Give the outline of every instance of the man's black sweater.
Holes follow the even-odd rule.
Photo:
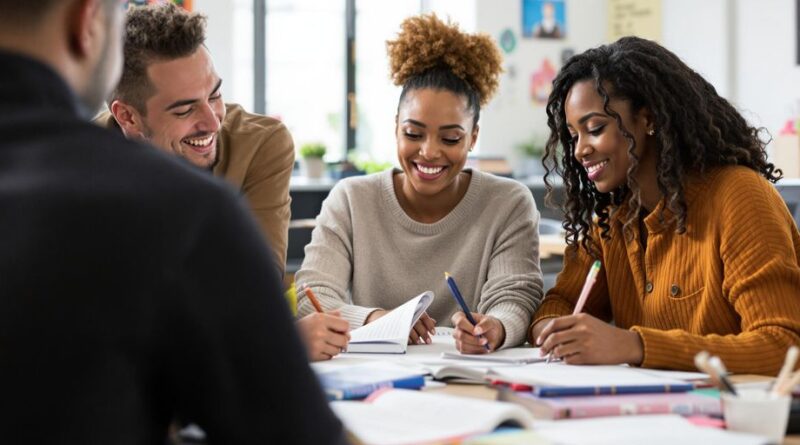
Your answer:
[[[162,444],[169,421],[176,418],[199,424],[213,444],[309,444],[342,443],[342,427],[327,405],[301,345],[282,293],[270,256],[256,226],[234,192],[218,180],[148,146],[132,142],[87,122],[73,93],[53,70],[29,58],[0,52],[0,344],[0,442],[18,444]]]

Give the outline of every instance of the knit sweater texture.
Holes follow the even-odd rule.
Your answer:
[[[686,233],[677,234],[664,200],[643,220],[648,233],[646,249],[642,249],[637,224],[632,224],[632,235],[626,239],[621,230],[627,209],[624,204],[611,216],[609,238],[602,239],[596,226],[593,236],[599,243],[603,268],[587,300],[585,312],[640,334],[644,348],[642,367],[687,370],[694,370],[693,357],[703,349],[721,358],[730,372],[775,375],[781,366],[787,348],[800,342],[800,234],[784,202],[774,187],[753,170],[739,166],[716,168],[703,175],[690,177],[684,186],[687,206]],[[564,268],[536,314],[534,322],[571,313],[593,259],[584,249],[570,247],[565,257]],[[663,209],[666,223],[660,221]]]
[[[360,327],[371,312],[378,308],[393,309],[426,290],[434,291],[435,298],[427,312],[440,326],[451,326],[450,316],[459,309],[445,283],[444,273],[449,272],[457,282],[467,304],[473,311],[494,316],[502,322],[507,334],[502,347],[516,346],[524,342],[526,329],[542,297],[542,280],[538,249],[538,227],[539,215],[530,191],[519,182],[472,170],[467,192],[453,210],[441,220],[431,224],[417,222],[408,216],[399,204],[393,184],[393,175],[399,171],[390,171],[339,181],[323,204],[310,244],[305,247],[305,258],[296,280],[311,287],[325,309],[340,309],[353,328]],[[298,302],[298,314],[302,316],[315,310],[304,296]]]

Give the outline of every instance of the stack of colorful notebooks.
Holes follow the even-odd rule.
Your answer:
[[[715,391],[695,391],[695,383],[678,377],[701,378],[705,375],[699,373],[681,374],[650,372],[634,368],[618,366],[594,366],[582,367],[565,365],[557,366],[537,366],[533,365],[524,370],[503,370],[495,376],[494,384],[500,388],[500,400],[516,403],[525,407],[539,419],[552,419],[581,418],[646,414],[668,414],[721,416],[722,411],[719,396]]]
[[[677,414],[685,416],[696,415],[721,416],[721,405],[719,397],[702,392],[663,393],[554,397],[538,397],[532,393],[507,389],[500,389],[500,400],[516,403],[528,409],[538,419],[551,419],[584,418],[625,415],[660,414]]]

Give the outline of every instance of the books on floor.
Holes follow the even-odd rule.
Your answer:
[[[519,404],[529,410],[535,418],[552,420],[574,418],[584,418],[629,415],[654,414],[705,415],[718,416],[722,415],[720,398],[695,392],[675,393],[633,394],[593,396],[553,397],[536,397],[532,392],[516,391],[502,389],[499,394],[499,399]]]
[[[408,338],[411,329],[433,300],[434,294],[430,291],[426,291],[372,322],[352,331],[350,341],[346,352],[353,353],[406,353]]]
[[[462,438],[491,431],[502,425],[529,428],[533,425],[533,418],[527,411],[514,404],[434,393],[392,389],[380,391],[374,394],[364,402],[342,401],[331,403],[331,407],[347,428],[361,442],[368,445],[380,444],[387,445],[446,443],[454,442]]]
[[[376,362],[336,368],[335,370],[318,373],[318,377],[329,400],[339,400],[360,399],[368,396],[377,390],[384,388],[395,388],[418,389],[425,385],[424,372],[392,363]]]

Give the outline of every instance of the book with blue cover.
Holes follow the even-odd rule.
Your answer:
[[[388,363],[376,362],[372,362],[356,365],[343,367],[326,372],[317,373],[328,400],[342,400],[361,399],[368,396],[378,389],[388,388],[418,389],[425,385],[424,373],[418,370]]]

